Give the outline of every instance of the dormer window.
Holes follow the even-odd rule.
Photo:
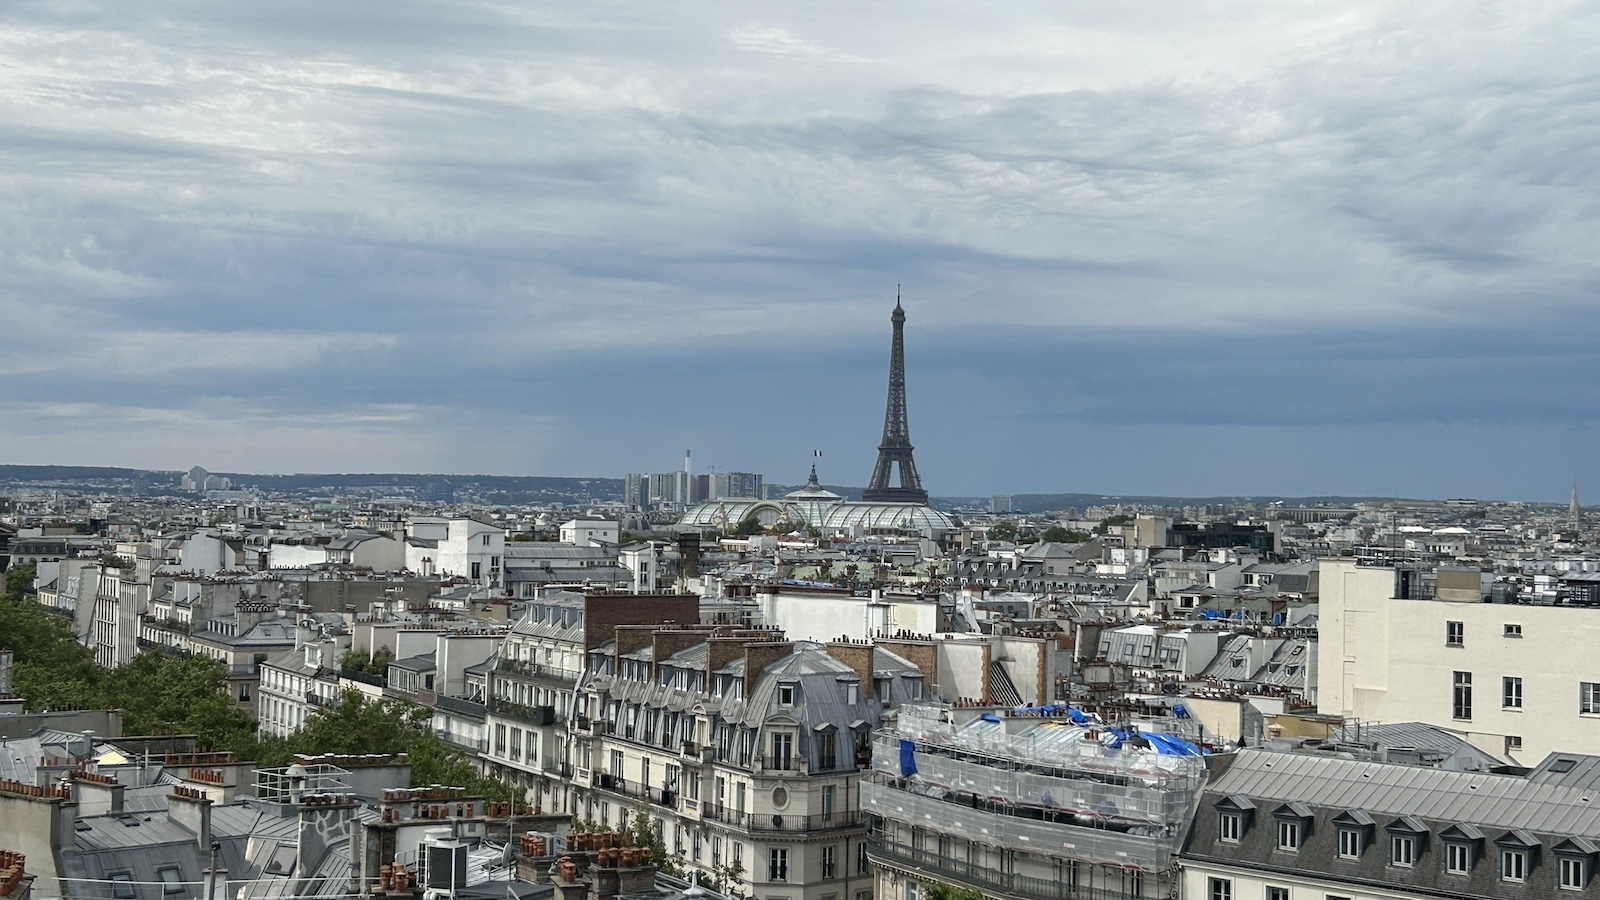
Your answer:
[[[778,702],[780,706],[793,706],[795,702],[796,686],[793,684],[780,684],[778,688]]]
[[[1425,823],[1413,816],[1403,816],[1386,827],[1390,838],[1390,853],[1389,864],[1396,867],[1407,868],[1413,867],[1422,849],[1429,831]]]
[[[1310,807],[1301,802],[1295,801],[1281,806],[1273,812],[1277,823],[1276,846],[1279,851],[1296,852],[1303,846],[1306,839],[1310,836],[1314,815]]]
[[[1581,891],[1587,888],[1596,855],[1600,853],[1600,846],[1583,837],[1572,837],[1564,840],[1552,849],[1557,861],[1556,871],[1557,887],[1562,890],[1571,891]]]
[[[1249,829],[1255,809],[1254,805],[1248,797],[1238,794],[1233,794],[1225,797],[1216,804],[1216,810],[1218,817],[1218,841],[1225,843],[1238,843]]]
[[[924,694],[924,683],[921,676],[905,676],[904,679],[908,699],[915,700],[923,699]]]
[[[1536,855],[1541,843],[1530,833],[1521,829],[1516,829],[1506,833],[1495,841],[1500,851],[1499,879],[1508,883],[1524,883],[1528,880],[1529,874],[1536,862]]]
[[[1440,832],[1439,837],[1445,848],[1445,872],[1449,875],[1470,875],[1473,867],[1481,856],[1483,833],[1471,824],[1455,824]]]
[[[1345,811],[1333,819],[1333,823],[1337,829],[1337,855],[1339,859],[1358,860],[1371,841],[1371,836],[1375,822],[1365,811],[1357,809]]]

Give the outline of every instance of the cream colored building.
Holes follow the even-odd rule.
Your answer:
[[[1532,605],[1486,602],[1480,574],[1470,570],[1440,570],[1435,581],[1402,569],[1360,566],[1353,560],[1322,560],[1319,631],[1319,712],[1375,723],[1417,721],[1455,730],[1488,752],[1531,766],[1553,751],[1600,753],[1600,664],[1594,661],[1594,648],[1600,645],[1600,609],[1564,605]]]

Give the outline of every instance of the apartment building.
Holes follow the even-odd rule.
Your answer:
[[[1369,722],[1424,722],[1462,732],[1487,751],[1529,766],[1558,750],[1600,754],[1600,672],[1587,657],[1600,640],[1600,610],[1558,597],[1543,603],[1485,602],[1495,599],[1476,570],[1444,569],[1433,572],[1361,565],[1352,560],[1322,560],[1318,669],[1318,711]]]
[[[699,599],[693,595],[554,591],[529,602],[524,613],[488,662],[487,673],[484,769],[524,788],[529,802],[549,812],[572,812],[571,714],[579,681],[590,652],[613,638],[615,626],[670,622],[693,624],[699,619]]]
[[[591,651],[573,715],[572,768],[577,816],[613,827],[639,812],[658,820],[668,847],[691,871],[728,877],[735,893],[772,900],[871,900],[872,887],[860,801],[861,771],[869,764],[869,740],[884,710],[927,694],[925,669],[886,648],[854,643],[819,644],[787,642],[774,632],[740,632],[700,628],[668,629],[645,627],[616,627],[614,639]]]
[[[1182,856],[1182,896],[1210,900],[1291,900],[1297,898],[1360,900],[1417,900],[1421,898],[1514,898],[1593,897],[1600,889],[1593,876],[1600,857],[1600,813],[1591,801],[1600,787],[1600,757],[1555,753],[1525,775],[1458,771],[1334,756],[1245,749],[1203,793]]]
[[[871,771],[861,787],[861,804],[872,820],[869,854],[879,898],[916,900],[930,884],[945,882],[974,890],[997,900],[1065,900],[1069,898],[1163,898],[1177,895],[1176,861],[1188,820],[1205,779],[1206,765],[1194,746],[1160,735],[1098,729],[1082,717],[1017,715],[991,710],[916,704],[900,708],[896,724],[873,735]]]

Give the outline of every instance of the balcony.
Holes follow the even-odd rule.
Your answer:
[[[537,726],[554,726],[560,721],[553,706],[532,706],[498,698],[491,697],[487,705],[489,711],[499,715],[515,718]]]
[[[468,700],[439,694],[435,699],[434,705],[436,709],[464,716],[476,718],[483,718],[486,712],[485,705]]]
[[[501,658],[495,663],[495,671],[508,674],[540,679],[547,682],[554,682],[569,686],[576,684],[582,672],[556,667],[524,660]]]
[[[864,822],[861,812],[855,810],[811,815],[797,815],[742,812],[713,804],[706,804],[701,818],[723,823],[753,832],[807,833],[861,827]]]
[[[318,707],[330,710],[336,708],[337,702],[335,698],[329,697],[325,697],[315,692],[308,692],[305,696],[305,702]]]
[[[778,756],[764,756],[757,759],[758,771],[773,773],[796,773],[800,775],[809,775],[809,767],[808,760],[800,754],[791,754]]]
[[[595,786],[602,790],[625,797],[634,798],[640,798],[640,791],[636,788],[630,789],[625,778],[607,773],[596,773]]]
[[[1075,886],[1059,878],[1041,878],[1002,872],[992,867],[967,863],[942,855],[887,842],[875,835],[868,845],[869,858],[876,864],[888,863],[921,874],[934,873],[959,886],[976,887],[986,892],[1026,900],[1126,900],[1124,892]],[[1092,867],[1084,865],[1085,873]]]

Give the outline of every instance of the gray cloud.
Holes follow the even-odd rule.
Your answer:
[[[595,4],[580,11],[518,4],[105,4],[34,2],[0,11],[0,313],[8,324],[1,434],[32,460],[184,466],[203,450],[211,467],[281,469],[282,451],[238,435],[264,429],[287,436],[301,468],[403,467],[580,473],[648,467],[649,446],[718,439],[748,467],[777,467],[818,426],[803,411],[825,392],[862,457],[875,440],[885,306],[894,282],[904,280],[930,389],[912,399],[929,464],[955,490],[987,491],[985,460],[1091,433],[1116,441],[1150,428],[1199,435],[1230,427],[1281,435],[1318,428],[1586,429],[1595,356],[1577,339],[1595,314],[1600,67],[1597,11],[1580,4],[1127,5],[1066,11],[1053,4],[897,9],[826,3],[785,10],[730,4]],[[671,384],[702,391],[729,380],[768,402],[725,407],[715,427],[647,416],[625,451],[606,456],[579,445],[645,386]],[[1053,464],[1017,456],[1005,469],[1032,485],[1071,487]],[[1105,456],[1103,480],[1148,477],[1127,453]],[[484,420],[530,449],[490,449],[470,436]],[[88,405],[131,390],[139,415],[107,417]],[[796,423],[764,446],[744,435],[774,413]],[[1461,493],[1499,477],[1463,464]],[[1209,386],[1239,402],[1204,403]],[[95,437],[117,428],[115,452]],[[1248,469],[1225,489],[1248,491]]]

